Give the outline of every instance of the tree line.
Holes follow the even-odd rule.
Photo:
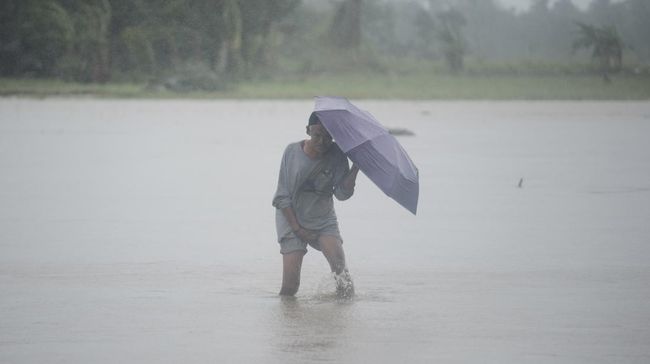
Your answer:
[[[490,0],[458,0],[454,1],[436,0],[395,2],[385,1],[367,2],[367,14],[364,27],[370,30],[366,35],[374,48],[387,55],[410,55],[423,58],[438,59],[449,58],[449,64],[461,67],[459,58],[466,57],[477,61],[494,62],[511,61],[572,62],[584,59],[584,54],[576,53],[574,46],[575,40],[584,36],[584,28],[580,24],[600,29],[609,29],[616,34],[631,63],[650,64],[650,2],[646,0],[625,0],[617,3],[607,0],[595,0],[584,10],[577,7],[569,0],[531,0],[531,7],[523,12],[505,8]]]
[[[584,56],[576,53],[582,48],[590,49],[594,58],[603,67],[623,65],[623,53],[630,54],[632,63],[647,64],[650,60],[650,3],[646,0],[627,0],[620,2],[594,0],[586,10],[579,9],[569,0],[533,0],[529,10],[522,12],[504,8],[491,0],[408,0],[399,2],[386,0],[340,0],[333,2],[300,0],[5,0],[0,3],[0,75],[6,77],[36,77],[59,78],[86,82],[166,80],[170,87],[188,87],[209,88],[240,79],[285,72],[308,73],[321,72],[332,66],[340,55],[352,54],[341,62],[355,63],[357,67],[382,67],[380,59],[415,59],[446,63],[452,72],[462,71],[466,58],[481,62],[528,61],[549,61],[572,62]],[[598,55],[604,50],[612,50],[607,61]],[[598,39],[608,39],[610,46],[599,45]],[[611,47],[611,38],[619,44]]]
[[[138,79],[189,65],[204,68],[214,73],[236,77],[264,64],[270,47],[273,25],[298,5],[299,0],[170,0],[166,1],[150,0],[3,0],[0,10],[0,30],[2,46],[0,50],[0,68],[3,76],[17,76],[56,77],[92,82],[102,82],[117,78]]]

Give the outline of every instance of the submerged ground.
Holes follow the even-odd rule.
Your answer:
[[[364,175],[359,178],[355,197],[337,205],[346,252],[359,295],[351,301],[335,301],[325,259],[312,250],[304,260],[302,289],[294,301],[277,298],[281,270],[271,205],[281,154],[287,143],[302,139],[312,101],[212,101],[57,99],[34,100],[7,98],[0,100],[0,362],[323,362],[388,362],[647,363],[650,359],[649,261],[650,171],[650,103],[644,102],[477,102],[355,101],[389,127],[409,128],[416,136],[399,138],[421,171],[420,213],[415,217],[382,194]]]

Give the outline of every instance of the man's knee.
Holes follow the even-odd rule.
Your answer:
[[[332,236],[325,236],[320,239],[322,251],[325,256],[330,264],[331,270],[338,274],[342,272],[346,268],[345,257],[343,249],[341,240],[339,238]]]

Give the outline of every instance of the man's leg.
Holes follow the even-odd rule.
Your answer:
[[[283,254],[283,268],[282,287],[279,294],[282,295],[291,296],[295,295],[298,290],[300,283],[301,266],[305,252],[303,251],[295,251],[289,253]]]
[[[337,236],[323,235],[319,237],[319,245],[322,252],[326,258],[332,270],[336,275],[337,291],[338,295],[344,297],[352,297],[354,294],[354,289],[352,280],[345,263],[345,255],[342,246],[341,240]]]

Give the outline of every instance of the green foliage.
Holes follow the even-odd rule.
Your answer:
[[[15,66],[22,72],[45,76],[55,75],[58,60],[70,50],[73,44],[74,30],[72,20],[67,11],[54,1],[28,1],[18,6],[17,12],[18,22],[16,31],[19,41],[19,46],[16,50],[19,54],[19,64]]]
[[[77,63],[74,77],[78,80],[86,82],[105,82],[110,78],[109,61],[109,29],[111,18],[111,6],[108,0],[80,0],[74,2],[72,7],[75,21],[75,31],[74,52]]]
[[[119,44],[124,47],[121,53],[124,57],[121,64],[121,71],[125,71],[132,72],[136,75],[142,74],[145,75],[154,73],[156,66],[155,54],[150,36],[146,28],[137,26],[132,26],[124,28],[120,33],[118,40]]]
[[[358,49],[361,43],[361,24],[362,0],[344,0],[338,5],[330,30],[330,38],[333,44],[338,47],[344,49]]]
[[[222,50],[225,53],[223,57],[225,61],[224,67],[226,72],[230,74],[238,74],[242,68],[242,55],[241,51],[242,35],[242,18],[240,9],[237,0],[224,0],[224,3],[222,11],[222,16],[224,40],[224,44]]]
[[[454,10],[450,10],[448,0],[339,0],[333,1],[301,0],[0,0],[0,75],[16,77],[55,77],[83,82],[135,81],[153,85],[158,90],[163,84],[175,89],[221,90],[243,81],[292,79],[296,80],[329,75],[380,72],[398,76],[409,68],[409,63],[416,58],[431,72],[483,75],[488,71],[500,74],[521,74],[546,68],[524,66],[527,61],[536,64],[572,64],[582,66],[589,59],[571,51],[571,40],[567,40],[575,30],[575,21],[584,24],[611,24],[617,28],[613,32],[601,29],[611,39],[626,39],[626,62],[638,68],[650,62],[650,47],[647,40],[650,36],[650,7],[647,0],[598,1],[585,10],[575,7],[570,0],[536,0],[528,11],[518,12],[501,7],[495,0],[454,0]],[[597,46],[587,41],[595,32],[583,27],[576,47],[590,48],[594,60],[606,76],[623,66],[622,48],[618,54],[615,46]],[[475,64],[491,64],[507,65],[476,69]]]
[[[277,46],[277,33],[274,28],[283,19],[299,4],[299,0],[278,0],[274,1],[260,0],[249,0],[240,2],[243,29],[242,38],[242,57],[246,76],[252,76],[258,70],[263,71],[273,65],[275,55],[274,53]]]
[[[440,24],[438,31],[438,36],[442,44],[442,51],[448,66],[452,73],[457,73],[463,69],[463,58],[466,52],[465,42],[463,32],[463,28],[466,24],[465,16],[457,10],[452,9],[439,13],[438,17]]]
[[[436,23],[433,16],[429,12],[421,10],[417,12],[414,21],[416,29],[415,36],[416,41],[415,43],[419,51],[418,53],[428,58],[434,58],[435,52],[435,45],[434,41],[436,37],[435,31],[436,27]]]
[[[397,60],[394,64],[385,62],[391,72],[366,70],[362,71],[314,74],[304,78],[280,78],[244,80],[231,87],[222,87],[218,84],[206,85],[203,80],[192,77],[192,73],[202,75],[206,68],[195,70],[188,69],[178,74],[187,75],[170,81],[181,87],[172,93],[169,88],[127,84],[85,84],[48,81],[0,79],[0,94],[46,95],[87,94],[112,97],[160,97],[217,98],[260,98],[305,99],[321,94],[346,95],[353,98],[392,99],[462,99],[501,100],[506,99],[531,100],[650,100],[650,66],[639,71],[626,68],[616,76],[616,82],[603,88],[600,80],[585,72],[581,64],[572,67],[562,64],[480,64],[468,61],[465,72],[453,76],[444,71],[445,64],[413,59],[407,61]],[[191,86],[192,79],[199,84]]]
[[[259,66],[271,64],[273,50],[270,45],[275,33],[274,26],[299,4],[299,0],[170,0],[162,2],[154,0],[6,0],[0,3],[1,36],[0,69],[4,75],[17,75],[55,76],[85,82],[104,82],[113,78],[139,80],[155,78],[165,79],[178,74],[188,74],[187,69],[202,69],[193,73],[206,74],[210,82],[233,80],[253,74]]]
[[[573,46],[574,50],[583,48],[592,49],[592,58],[598,62],[600,70],[605,81],[609,82],[609,78],[608,73],[613,72],[620,71],[622,65],[623,49],[624,45],[615,27],[609,26],[599,27],[577,22],[580,29],[579,37],[574,41]]]

